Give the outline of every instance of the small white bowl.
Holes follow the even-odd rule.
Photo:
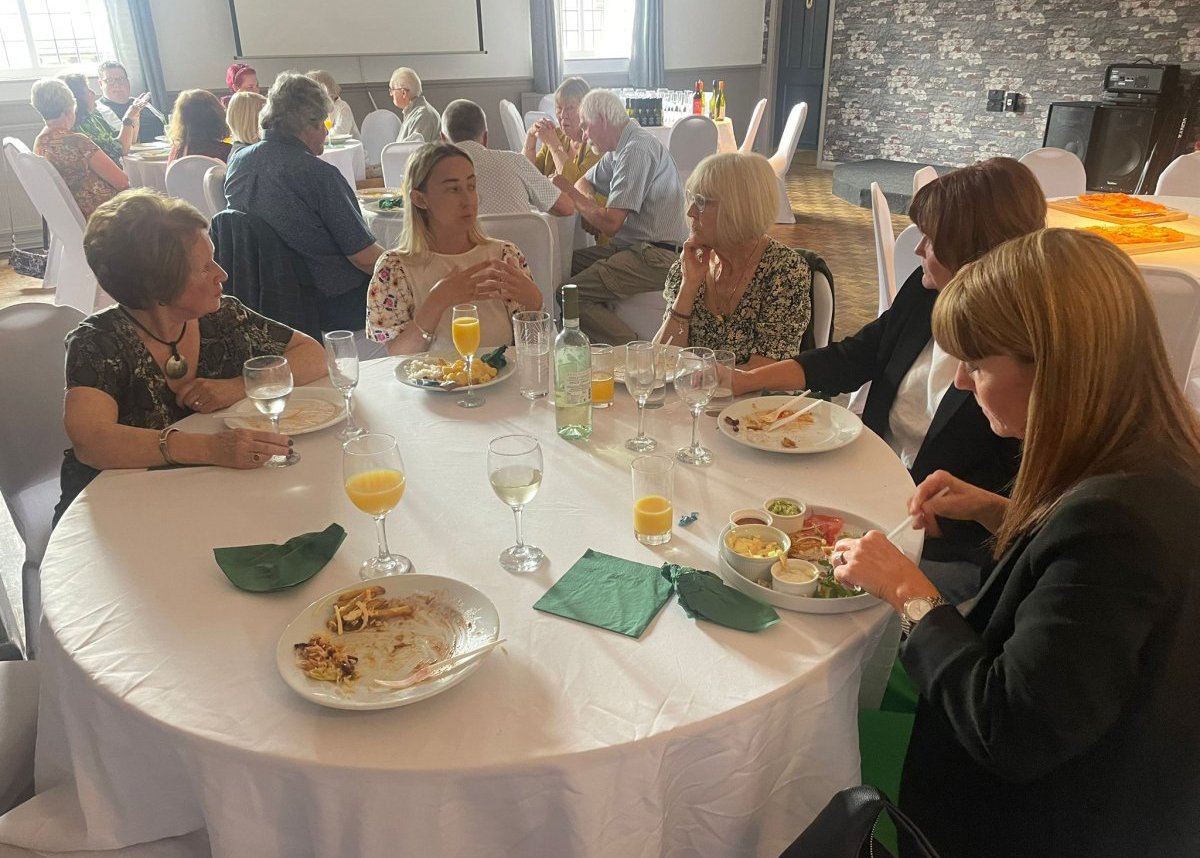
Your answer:
[[[734,551],[729,544],[730,538],[745,537],[757,537],[765,543],[773,542],[779,544],[779,552],[784,558],[790,548],[790,540],[787,534],[774,527],[762,525],[742,525],[728,528],[722,533],[720,547],[721,556],[737,571],[753,580],[760,580],[769,576],[771,566],[780,558],[776,555],[765,557],[752,557]]]
[[[766,526],[772,526],[774,523],[773,515],[764,509],[746,508],[741,508],[730,513],[728,521],[731,527],[743,526],[749,524],[759,523]],[[754,519],[750,522],[748,519]]]
[[[800,529],[807,514],[806,504],[796,498],[788,496],[777,496],[766,499],[762,509],[773,517],[773,525],[789,534],[796,532]],[[796,504],[800,509],[799,513],[792,515],[786,515],[770,512],[769,505],[780,500]]]
[[[772,588],[779,592],[799,596],[812,596],[816,591],[820,572],[816,565],[808,561],[797,559],[787,559],[773,563],[771,568]]]

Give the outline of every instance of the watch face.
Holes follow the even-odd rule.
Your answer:
[[[930,601],[924,597],[911,600],[905,604],[904,609],[906,614],[913,623],[919,622],[933,607]]]

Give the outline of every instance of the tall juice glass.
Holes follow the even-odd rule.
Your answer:
[[[467,380],[467,395],[456,402],[460,407],[473,408],[484,404],[485,399],[473,389],[474,362],[474,353],[479,347],[481,334],[477,308],[476,304],[460,304],[453,307],[452,328],[452,337],[456,350],[466,360]]]
[[[377,555],[364,562],[360,569],[360,575],[364,580],[385,575],[413,572],[413,564],[407,557],[391,553],[388,547],[385,523],[387,515],[400,502],[406,487],[406,474],[402,458],[393,437],[385,434],[364,434],[343,444],[343,484],[347,496],[356,507],[372,516],[375,522],[378,547]]]
[[[613,346],[602,343],[594,343],[590,345],[591,355],[591,367],[592,377],[591,382],[593,405],[594,409],[605,409],[612,405],[614,394],[614,351]]]
[[[633,514],[634,535],[640,543],[650,545],[661,545],[670,541],[673,515],[672,497],[674,460],[661,456],[642,456],[632,462]]]

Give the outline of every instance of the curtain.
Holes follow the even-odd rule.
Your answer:
[[[553,93],[562,80],[563,72],[556,8],[556,0],[530,0],[531,34],[533,62],[534,89],[540,93]]]
[[[131,47],[136,53],[137,60],[146,88],[151,94],[153,105],[165,113],[170,105],[149,0],[127,0],[130,20],[132,27],[134,43]],[[128,50],[120,50],[125,46],[118,44],[118,53],[122,62],[127,62]]]
[[[659,88],[665,86],[665,68],[663,0],[635,0],[633,36],[631,48],[629,71],[630,85],[642,88]]]

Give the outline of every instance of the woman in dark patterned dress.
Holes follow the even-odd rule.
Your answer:
[[[734,351],[738,364],[751,368],[787,358],[801,351],[801,340],[811,321],[812,268],[804,256],[766,235],[775,218],[778,185],[769,163],[760,155],[731,153],[711,156],[702,161],[688,179],[685,197],[692,229],[679,260],[670,268],[664,290],[667,309],[657,339],[661,342]]]
[[[98,472],[108,468],[141,468],[165,464],[205,464],[246,469],[260,467],[270,456],[288,453],[289,438],[266,431],[228,430],[209,435],[184,432],[171,425],[194,412],[213,412],[243,399],[242,364],[258,355],[286,355],[297,386],[310,382],[325,374],[324,351],[312,338],[252,312],[233,297],[221,295],[226,273],[216,264],[204,217],[188,203],[144,189],[122,192],[96,210],[84,236],[85,254],[103,289],[119,304],[87,318],[67,336],[65,426],[73,447],[66,452],[61,474],[62,494],[55,519]]]

